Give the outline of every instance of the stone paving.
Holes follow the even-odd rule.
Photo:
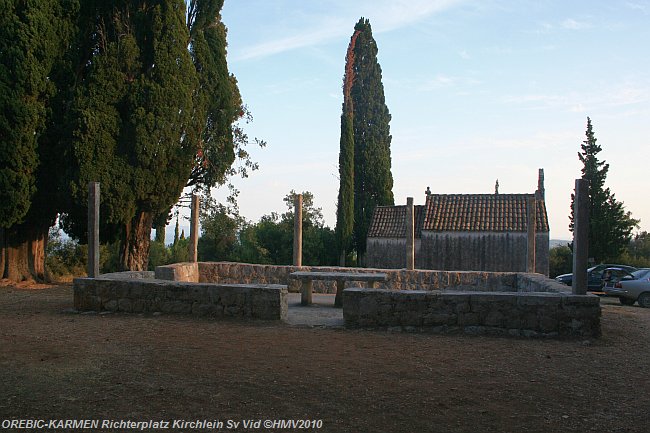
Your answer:
[[[344,327],[343,309],[334,307],[335,294],[321,294],[315,293],[312,298],[313,304],[309,306],[301,306],[301,300],[300,293],[289,293],[288,298],[288,317],[287,321],[288,325],[301,326],[338,327]]]

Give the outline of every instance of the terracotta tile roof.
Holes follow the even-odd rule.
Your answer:
[[[527,199],[535,194],[435,194],[428,196],[425,206],[415,206],[415,234],[418,239],[423,230],[434,231],[472,231],[515,232],[527,231]],[[375,209],[367,237],[385,237],[398,238],[405,237],[406,206],[382,206]],[[536,231],[541,232],[548,232],[549,228],[546,208],[544,200],[537,200],[537,208]]]
[[[368,233],[369,237],[406,238],[406,204],[399,206],[379,206],[375,208]],[[421,238],[421,229],[423,225],[424,213],[424,205],[414,206],[415,218],[415,238]]]
[[[436,194],[427,196],[426,213],[422,230],[441,231],[527,231],[527,199],[536,196],[533,194]],[[549,231],[546,208],[544,200],[537,200],[536,231],[545,232]]]

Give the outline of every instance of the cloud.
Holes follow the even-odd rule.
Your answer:
[[[327,24],[315,30],[289,36],[257,44],[243,49],[241,53],[236,58],[236,60],[245,60],[270,56],[295,49],[315,45],[342,36],[343,23],[329,19]]]
[[[286,35],[263,42],[251,45],[240,50],[239,54],[235,56],[234,60],[246,60],[260,58],[274,55],[288,51],[317,45],[333,40],[349,37],[352,33],[353,25],[360,16],[364,16],[370,19],[375,34],[392,31],[409,25],[422,20],[432,15],[454,7],[468,0],[383,0],[379,1],[365,0],[351,2],[347,0],[337,0],[332,2],[330,10],[341,11],[334,15],[327,15],[315,12],[299,11],[300,18],[293,21],[304,24],[304,28],[285,28],[278,24],[270,33]],[[301,4],[309,5],[309,1]]]
[[[518,104],[523,105],[532,110],[553,109],[584,113],[595,109],[629,107],[650,103],[650,86],[646,85],[643,77],[633,80],[626,80],[611,86],[595,84],[599,88],[597,92],[586,90],[582,92],[571,91],[565,94],[530,94],[506,95],[501,98],[502,102],[509,104]]]
[[[564,29],[573,30],[579,30],[586,29],[591,27],[591,24],[584,22],[580,22],[570,18],[563,20],[561,24],[561,25]]]
[[[427,81],[421,86],[419,90],[424,91],[428,91],[439,88],[452,86],[457,80],[457,78],[449,76],[442,74],[438,74],[433,78]]]
[[[645,15],[647,15],[649,11],[650,7],[648,4],[644,4],[636,2],[627,2],[626,5],[629,8],[636,11],[640,11]]]

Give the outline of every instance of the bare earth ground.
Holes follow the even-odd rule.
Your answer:
[[[0,421],[21,418],[39,419],[212,420],[321,419],[324,432],[650,432],[650,309],[619,306],[617,300],[603,298],[602,339],[585,341],[536,340],[458,335],[411,334],[258,322],[246,323],[161,315],[73,314],[71,286],[0,287]],[[255,431],[290,431],[263,427]]]

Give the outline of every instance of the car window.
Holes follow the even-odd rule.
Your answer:
[[[633,275],[635,279],[640,279],[645,278],[646,275],[650,273],[650,269],[642,269],[632,272],[632,276]]]

